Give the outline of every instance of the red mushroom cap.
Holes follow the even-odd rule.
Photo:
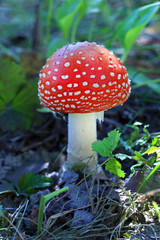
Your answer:
[[[47,61],[40,74],[39,83],[39,97],[42,104],[47,107],[56,112],[75,113],[81,113],[98,112],[106,110],[119,105],[126,101],[130,93],[130,81],[126,69],[113,53],[101,46],[95,43],[81,42],[70,44],[56,51]]]

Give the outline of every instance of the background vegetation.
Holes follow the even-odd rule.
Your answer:
[[[57,49],[68,43],[76,41],[95,41],[108,47],[112,50],[125,61],[133,84],[135,83],[134,88],[145,85],[147,85],[158,94],[160,93],[159,81],[159,69],[156,68],[159,55],[159,39],[157,35],[159,32],[159,15],[158,13],[159,3],[154,1],[134,1],[128,0],[119,2],[115,1],[97,0],[65,0],[67,1],[51,0],[46,1],[36,0],[32,1],[14,0],[6,0],[1,2],[0,11],[1,11],[0,40],[1,53],[0,68],[1,83],[0,88],[0,110],[1,114],[0,125],[1,130],[6,130],[20,128],[30,129],[33,118],[38,117],[40,119],[36,110],[38,103],[36,84],[38,77],[38,73],[46,59]],[[137,56],[140,60],[138,64],[134,60]],[[33,124],[39,124],[36,118]],[[137,38],[141,32],[141,36],[137,39]]]

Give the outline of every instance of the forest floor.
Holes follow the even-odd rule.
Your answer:
[[[96,175],[88,178],[82,174],[69,171],[63,172],[62,167],[66,157],[67,135],[67,116],[59,116],[55,117],[50,114],[45,114],[45,123],[41,126],[25,132],[21,131],[17,132],[6,132],[0,136],[0,193],[1,203],[4,209],[13,217],[7,225],[4,221],[2,225],[4,230],[0,232],[2,239],[92,239],[130,239],[144,239],[159,239],[159,224],[158,219],[151,206],[151,202],[156,199],[156,202],[160,204],[159,197],[152,190],[160,188],[160,181],[158,182],[159,186],[152,184],[152,187],[148,188],[147,192],[152,191],[150,195],[146,196],[141,193],[135,195],[138,185],[137,179],[141,179],[138,175],[129,177],[130,171],[133,161],[128,160],[123,163],[123,170],[127,173],[125,180],[119,180],[113,175],[106,171],[104,176]],[[160,112],[160,105],[142,100],[149,93],[153,101],[156,101],[156,97],[152,91],[147,88],[137,90],[133,91],[131,96],[124,105],[105,112],[105,118],[104,122],[98,125],[98,138],[102,139],[113,129],[118,128],[125,132],[126,137],[133,131],[130,127],[126,128],[127,123],[131,124],[135,121],[142,122],[142,127],[149,124],[149,129],[150,134],[157,134],[159,126]],[[28,172],[39,173],[51,177],[52,185],[44,190],[37,191],[28,198],[22,196],[18,196],[12,192],[6,191],[10,186],[5,182],[10,182],[16,184],[21,175]],[[42,234],[38,237],[36,234],[40,196],[61,188],[68,185],[69,192],[64,193],[50,201],[45,208],[43,227]],[[102,163],[105,159],[99,156],[99,162]]]

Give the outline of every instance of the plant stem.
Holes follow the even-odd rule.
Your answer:
[[[88,33],[88,41],[91,42],[92,40],[94,27],[97,19],[97,13],[96,13],[94,18],[93,19],[91,23],[91,26]]]
[[[121,57],[121,62],[124,63],[129,53],[129,50],[128,50],[124,48],[124,52],[122,56]]]
[[[127,15],[130,15],[131,13],[130,0],[125,0],[126,9],[127,11]]]
[[[46,203],[55,196],[58,195],[63,192],[68,190],[68,187],[65,187],[61,189],[53,192],[46,195],[42,195],[41,197],[39,209],[38,220],[37,234],[38,236],[41,232],[42,227],[43,215],[44,210],[45,206]]]
[[[78,16],[75,21],[73,25],[72,31],[71,34],[71,42],[75,42],[76,40],[76,34],[79,22],[80,22],[81,17],[79,16]]]
[[[50,34],[50,27],[51,23],[52,13],[53,0],[49,0],[48,14],[47,18],[46,29],[46,46],[48,46],[50,39],[51,35]]]
[[[144,82],[139,84],[137,84],[133,86],[132,85],[132,89],[133,89],[143,86],[155,83],[159,83],[160,82],[160,78],[153,80]]]
[[[32,46],[32,50],[35,51],[38,49],[39,37],[39,20],[40,4],[41,0],[36,0],[34,12],[35,12],[35,20],[33,24],[33,28],[32,32],[33,30],[32,37],[33,35]]]

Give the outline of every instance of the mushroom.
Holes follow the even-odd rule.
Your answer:
[[[97,154],[92,151],[91,144],[97,140],[96,120],[102,121],[104,117],[104,111],[122,104],[126,101],[130,93],[130,81],[126,69],[118,58],[110,51],[103,46],[85,41],[69,44],[56,51],[47,61],[40,74],[38,91],[39,99],[44,106],[55,112],[68,113],[68,145],[66,166],[73,168],[80,168],[87,164],[88,171],[91,171],[95,169],[97,165]]]

